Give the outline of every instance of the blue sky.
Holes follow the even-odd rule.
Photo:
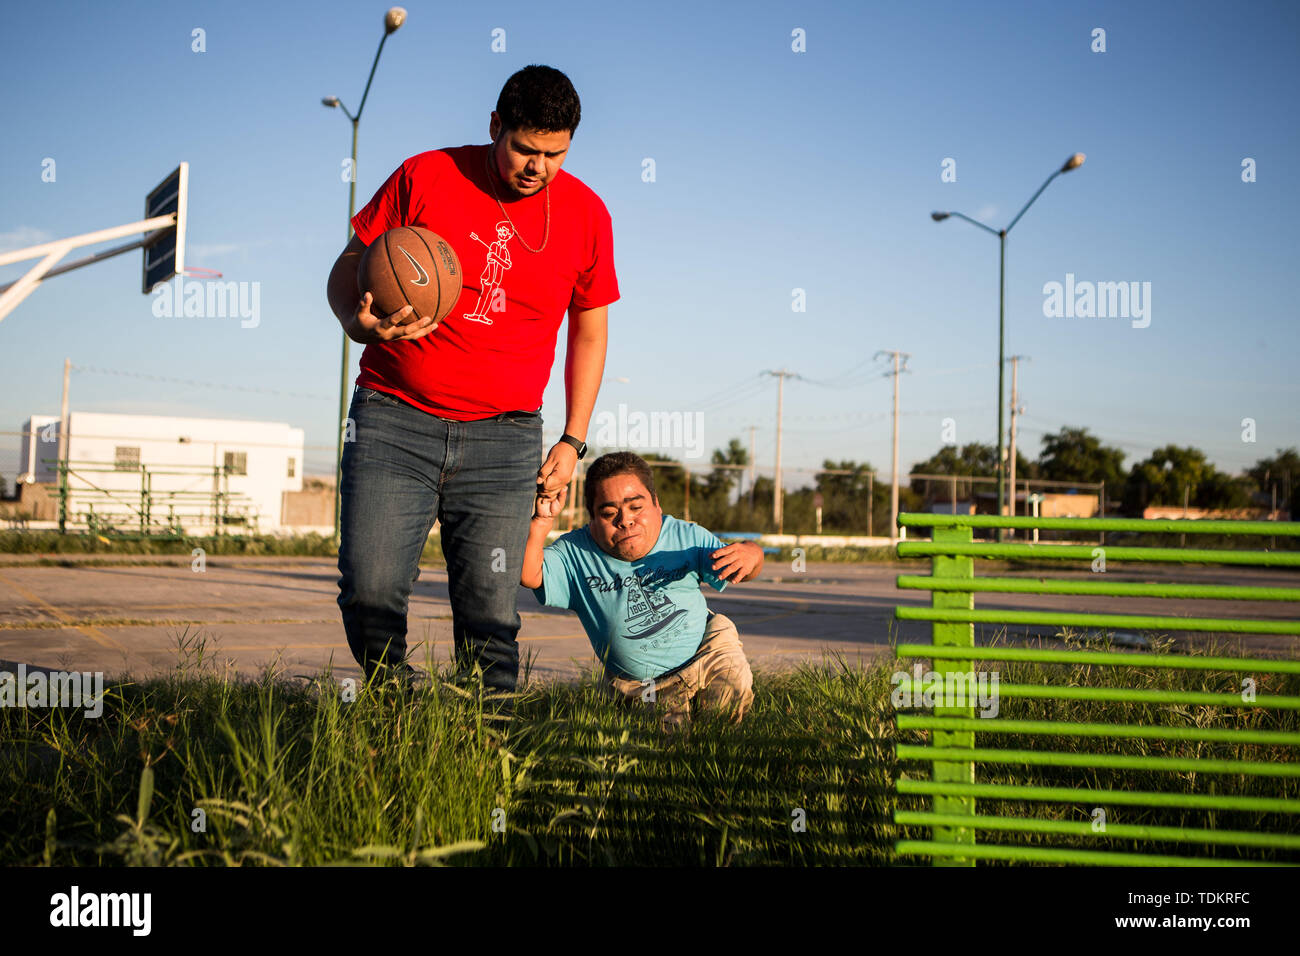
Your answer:
[[[1300,440],[1300,333],[1293,283],[1300,184],[1295,174],[1300,7],[1287,3],[733,3],[432,5],[410,0],[408,23],[388,40],[361,126],[357,202],[364,202],[404,157],[434,147],[486,141],[489,112],[507,75],[534,61],[564,69],[583,98],[583,118],[565,167],[599,192],[612,213],[622,300],[612,307],[607,379],[597,410],[702,412],[706,449],[756,430],[759,465],[773,462],[777,383],[761,372],[784,367],[804,377],[786,382],[784,466],[813,468],[825,458],[865,460],[889,472],[891,383],[871,357],[884,348],[912,355],[902,386],[902,467],[935,452],[948,417],[959,441],[995,441],[998,240],[956,219],[934,224],[929,211],[949,208],[1002,227],[1071,152],[1087,153],[1085,166],[1055,180],[1008,237],[1007,355],[1021,354],[1022,448],[1033,458],[1043,432],[1084,425],[1138,461],[1161,443],[1194,444],[1231,473]],[[0,324],[0,431],[16,432],[30,413],[58,413],[63,358],[87,370],[72,374],[72,409],[281,420],[307,429],[307,473],[332,473],[341,333],[323,298],[326,274],[346,239],[348,122],[318,102],[331,93],[355,109],[381,32],[385,3],[49,3],[9,8],[0,46],[7,124],[0,160],[0,249],[86,232],[137,219],[145,192],[182,159],[191,163],[189,262],[260,286],[260,325],[243,329],[238,319],[157,319],[139,288],[138,252],[50,280]],[[1044,283],[1075,281],[1151,283],[1150,320],[1044,317]],[[563,424],[562,341],[543,411],[549,427]],[[19,440],[0,435],[0,472],[13,481]],[[505,29],[506,53],[491,52],[493,28]],[[940,181],[944,159],[956,160],[957,182]],[[1242,442],[1243,418],[1255,419],[1257,442]],[[1242,182],[1241,162],[1255,159],[1257,182]],[[1106,53],[1090,51],[1096,27],[1106,30]],[[806,31],[806,53],[791,50],[793,29]],[[45,157],[56,160],[56,182],[41,181]],[[792,312],[793,289],[805,289],[806,312]],[[206,52],[191,51],[193,29],[205,30]],[[655,159],[656,181],[641,181],[644,158]],[[0,266],[0,283],[21,272]]]

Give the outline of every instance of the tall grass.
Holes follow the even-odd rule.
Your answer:
[[[1300,778],[1089,767],[1060,767],[980,764],[978,780],[983,783],[1232,796],[1300,799]],[[980,670],[999,671],[1001,682],[1069,687],[1098,687],[1242,695],[1244,677],[1254,681],[1256,695],[1300,696],[1300,675],[1177,670],[1172,668],[1049,664],[988,660],[979,663]],[[1295,710],[1139,703],[1058,701],[1005,697],[1000,700],[999,720],[1043,720],[1164,727],[1300,732],[1300,714]],[[1296,746],[1108,737],[1061,737],[1048,734],[980,734],[976,745],[983,748],[1078,752],[1295,764],[1300,751]],[[1107,805],[1101,801],[1107,823],[1200,829],[1295,833],[1300,825],[1295,814]],[[1300,860],[1295,851],[1205,845],[1192,842],[1109,841],[1101,847],[1096,838],[980,832],[980,843],[1007,843],[1235,859]],[[980,800],[980,815],[1032,816],[1049,819],[1089,822],[1096,805],[1028,804],[1014,801]],[[1213,657],[1235,657],[1228,644],[1212,640],[1193,651],[1167,637],[1155,639],[1146,653],[1179,653]],[[1117,650],[1105,642],[1085,641],[1066,634],[1065,647],[1071,650]]]
[[[203,641],[182,640],[186,655],[172,674],[144,681],[121,680],[108,689],[103,716],[94,720],[75,710],[0,709],[0,864],[309,865],[349,863],[487,865],[879,865],[897,863],[891,845],[902,836],[925,838],[928,830],[893,825],[896,733],[889,698],[892,661],[859,670],[833,660],[783,673],[757,672],[754,707],[739,726],[704,716],[683,733],[667,734],[647,712],[617,706],[601,696],[591,674],[576,685],[534,683],[518,698],[514,719],[499,718],[473,691],[439,680],[423,690],[360,686],[349,702],[345,684],[326,674],[307,681],[268,671],[254,681],[222,673],[207,658]],[[1296,713],[1187,709],[1003,699],[1001,717],[1297,729]],[[1297,782],[1231,777],[1197,781],[1190,776],[1044,768],[1014,768],[1015,779],[1056,786],[1196,789],[1297,797]],[[1104,668],[1050,672],[1052,665],[1002,665],[1003,682],[1060,681],[1225,690],[1232,675]],[[1287,830],[1287,821],[1140,808],[1115,808],[1111,821]],[[1229,753],[1252,759],[1283,759],[1263,748],[1100,740],[1085,744],[1100,751]],[[980,812],[1075,817],[1091,808],[981,801]],[[982,737],[981,746],[1080,749],[1075,740]],[[1264,679],[1259,692],[1296,694],[1298,681]],[[980,781],[1010,779],[1012,768],[980,767]],[[1182,855],[1201,852],[1184,846],[1157,848]],[[904,797],[899,806],[922,807],[928,802]],[[908,764],[909,774],[924,776],[925,764]],[[1223,846],[1206,852],[1231,856],[1238,851]],[[1011,838],[981,833],[981,843]]]
[[[335,556],[337,551],[330,536],[315,534],[286,536],[268,535],[238,535],[134,538],[85,534],[60,534],[56,531],[38,531],[34,532],[0,531],[0,553],[94,554],[189,555],[194,548],[202,548],[209,555]]]

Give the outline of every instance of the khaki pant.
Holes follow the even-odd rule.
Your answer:
[[[665,728],[676,728],[689,721],[691,700],[696,699],[698,707],[729,713],[734,721],[740,721],[753,701],[753,677],[734,623],[723,614],[711,614],[707,621],[705,635],[698,652],[687,664],[652,681],[639,681],[618,677],[606,669],[602,686],[613,698],[632,704],[641,703],[658,711]]]

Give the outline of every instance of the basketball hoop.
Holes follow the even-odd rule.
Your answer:
[[[145,218],[139,221],[10,251],[0,252],[0,266],[35,259],[40,260],[20,278],[0,286],[0,321],[46,280],[136,249],[143,250],[142,293],[149,296],[156,286],[178,275],[204,274],[212,270],[190,270],[185,268],[185,248],[188,187],[188,163],[182,163],[145,197]],[[57,265],[72,250],[134,235],[143,234],[143,238],[89,255],[73,262]],[[212,273],[208,278],[219,277],[219,273]]]

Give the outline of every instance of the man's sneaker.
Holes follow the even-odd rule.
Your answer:
[[[430,684],[430,678],[427,672],[416,669],[404,662],[394,667],[379,665],[373,673],[376,686],[396,685],[400,690],[418,692],[427,689]]]
[[[399,679],[409,691],[422,692],[428,690],[432,683],[432,679],[429,672],[414,668],[409,665],[404,665],[404,670],[400,672]]]
[[[482,701],[484,716],[499,720],[511,720],[514,716],[515,701],[517,693],[500,690],[495,690],[488,688],[483,694]]]

